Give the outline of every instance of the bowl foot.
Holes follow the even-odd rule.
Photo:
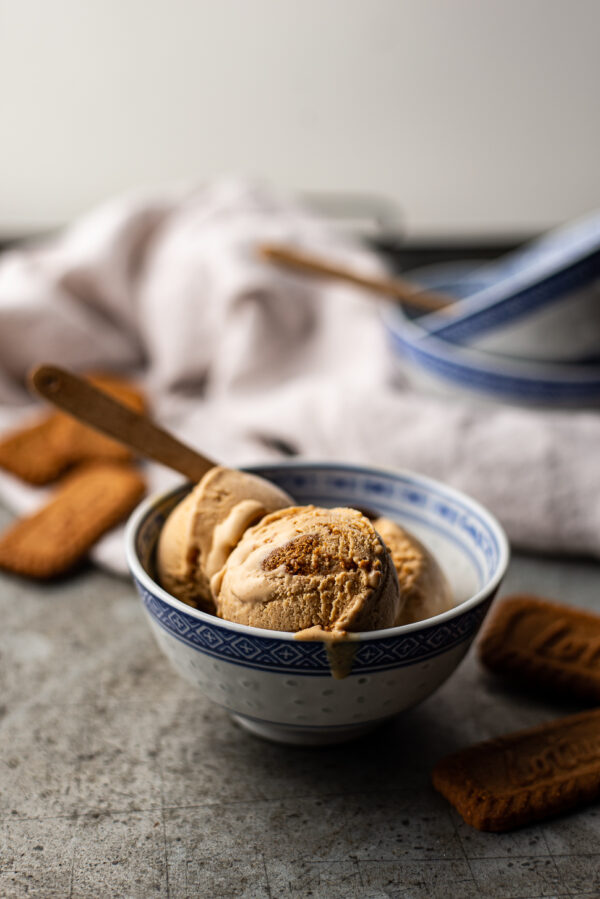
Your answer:
[[[310,746],[319,746],[345,742],[364,735],[375,728],[380,722],[348,727],[324,728],[313,729],[273,724],[250,719],[242,715],[232,714],[232,718],[241,726],[254,735],[267,740],[286,744]]]

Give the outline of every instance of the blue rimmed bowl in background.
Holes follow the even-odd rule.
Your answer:
[[[466,399],[553,408],[594,408],[600,405],[600,358],[586,363],[548,362],[533,358],[525,359],[459,344],[430,333],[426,328],[428,317],[410,318],[399,305],[385,304],[382,308],[382,316],[387,338],[393,370],[400,379],[426,392]],[[481,271],[461,262],[424,268],[411,273],[416,281],[425,287],[457,297],[461,304],[480,291],[483,283]],[[542,331],[537,332],[534,320],[529,323],[532,331],[522,330],[522,338],[536,340],[539,353],[549,346]],[[600,291],[595,295],[597,328],[600,340]],[[584,315],[580,331],[585,332],[583,321],[587,321],[588,338],[593,332],[593,325],[580,306],[579,311]],[[565,333],[564,327],[555,329],[557,334]],[[591,344],[586,344],[587,350],[591,354]],[[526,352],[525,343],[520,350]],[[575,317],[571,324],[576,327]]]
[[[491,263],[478,264],[465,273],[451,266],[427,268],[411,272],[410,277],[428,287],[442,289],[440,277],[445,278],[447,291],[462,301],[449,310],[422,316],[419,323],[424,332],[448,343],[525,360],[553,363],[586,363],[600,360],[600,213],[596,212],[582,219],[562,226]]]
[[[225,621],[187,606],[161,588],[155,579],[154,558],[158,535],[171,509],[191,489],[189,485],[145,500],[131,516],[126,537],[128,563],[157,642],[176,670],[251,732],[281,742],[301,744],[325,744],[349,739],[425,699],[448,678],[462,659],[480,627],[505,572],[510,552],[502,527],[488,511],[467,496],[436,481],[411,472],[378,470],[355,465],[290,462],[248,468],[288,491],[299,504],[361,507],[391,518],[406,526],[433,551],[450,581],[456,603],[453,609],[420,623],[358,634],[341,646],[342,662],[350,671],[342,680],[332,677],[330,649],[320,642],[296,642],[293,633],[265,630]]]

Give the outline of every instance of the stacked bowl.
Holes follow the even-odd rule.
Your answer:
[[[600,406],[600,215],[596,214],[551,233],[492,264],[460,263],[431,266],[410,273],[415,283],[453,297],[458,301],[442,311],[412,319],[401,307],[388,307],[384,312],[384,322],[395,368],[413,384],[440,393],[522,404],[578,408]]]

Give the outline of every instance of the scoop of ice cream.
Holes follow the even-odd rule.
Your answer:
[[[292,632],[318,627],[328,631],[363,631],[393,626],[400,612],[400,597],[396,573],[386,548],[370,521],[358,511],[347,508],[324,509],[312,506],[286,508],[268,515],[246,533],[232,552],[222,570],[214,576],[211,583],[219,617],[232,621],[263,628]]]
[[[418,539],[392,520],[382,517],[372,523],[388,548],[397,573],[401,592],[404,602],[395,624],[400,625],[422,620],[445,611],[454,605],[450,586],[436,559]]]
[[[170,593],[184,602],[207,611],[215,612],[210,587],[210,579],[224,564],[228,556],[248,527],[270,512],[291,505],[293,501],[289,495],[266,480],[243,472],[222,467],[215,467],[208,472],[197,485],[171,512],[161,532],[157,550],[157,566],[160,583]]]

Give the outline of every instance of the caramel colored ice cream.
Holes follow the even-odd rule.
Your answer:
[[[371,630],[393,626],[401,612],[401,601],[396,572],[384,544],[370,521],[358,511],[347,508],[324,509],[312,506],[283,508],[270,514],[246,532],[228,558],[224,566],[211,580],[218,615],[227,620],[257,627],[292,632],[315,628],[334,634]]]
[[[404,601],[395,624],[402,625],[426,619],[453,607],[453,599],[449,583],[435,558],[419,540],[390,519],[382,517],[373,521],[374,526],[388,548],[398,576],[400,591]]]
[[[297,632],[300,639],[338,640],[347,632],[375,630],[422,620],[453,607],[450,587],[434,556],[412,535],[390,519],[381,517],[371,521],[353,508],[324,509],[312,506],[293,506],[291,496],[264,479],[225,467],[212,468],[191,492],[173,509],[161,532],[157,550],[158,576],[163,587],[182,601],[231,621],[274,630]]]
[[[186,603],[210,612],[215,610],[210,588],[210,579],[225,563],[231,551],[249,527],[262,519],[266,514],[290,505],[294,502],[289,495],[266,480],[246,473],[218,466],[210,470],[187,496],[171,513],[162,530],[157,549],[157,565],[160,582],[167,591]]]

